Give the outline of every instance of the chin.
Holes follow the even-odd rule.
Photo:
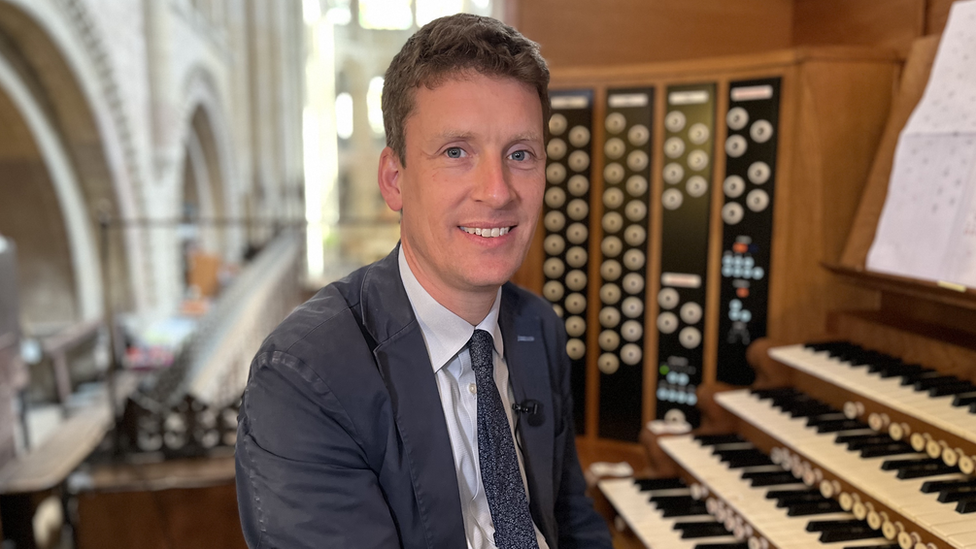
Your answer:
[[[497,268],[472,270],[466,278],[468,283],[473,287],[478,288],[484,288],[489,287],[496,288],[502,285],[510,279],[517,269],[517,267],[506,266],[505,268]]]

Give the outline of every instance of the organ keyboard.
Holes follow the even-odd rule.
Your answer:
[[[915,449],[960,465],[969,473],[973,473],[976,447],[976,387],[971,382],[918,365],[907,364],[884,353],[870,352],[851,344],[833,343],[808,346],[796,345],[771,349],[770,356],[795,370],[794,379],[811,392],[834,405],[846,406],[850,417],[866,417],[876,430],[886,430],[896,440],[908,439]]]

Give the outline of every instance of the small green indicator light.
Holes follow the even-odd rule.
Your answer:
[[[668,366],[666,365],[661,365],[660,369],[659,370],[661,375],[666,375],[668,374],[670,370]]]

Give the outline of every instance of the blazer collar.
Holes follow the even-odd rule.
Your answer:
[[[364,328],[376,343],[373,354],[389,393],[405,461],[411,477],[420,517],[428,547],[464,547],[465,539],[456,475],[445,475],[444,471],[454,471],[453,454],[436,384],[420,328],[415,318],[400,279],[396,256],[398,250],[394,249],[393,253],[368,268],[362,283],[360,304]]]

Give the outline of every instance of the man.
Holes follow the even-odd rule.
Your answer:
[[[548,71],[536,45],[495,19],[459,14],[431,22],[409,40],[387,71],[383,102],[388,146],[381,155],[378,172],[380,190],[389,207],[401,213],[401,242],[391,255],[327,287],[288,317],[264,343],[253,363],[241,411],[237,452],[237,485],[242,524],[250,548],[313,548],[611,548],[607,529],[583,493],[585,487],[574,445],[568,363],[562,325],[544,301],[506,282],[525,257],[537,222],[545,185],[544,121],[548,119]]]

